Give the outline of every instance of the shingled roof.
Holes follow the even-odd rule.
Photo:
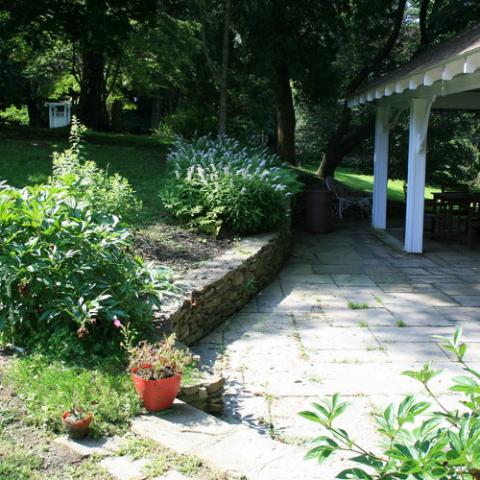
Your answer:
[[[357,105],[396,93],[400,93],[407,89],[412,90],[425,85],[431,85],[438,80],[449,80],[457,75],[465,73],[472,73],[480,67],[480,24],[478,24],[461,34],[417,55],[409,62],[399,67],[391,72],[361,88],[350,96],[348,100],[350,105]]]

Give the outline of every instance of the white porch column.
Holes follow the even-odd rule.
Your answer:
[[[426,161],[426,145],[428,125],[431,107],[432,103],[432,99],[419,98],[411,100],[410,109],[409,132],[408,173],[407,184],[408,182],[406,213],[405,244],[405,251],[411,253],[423,253],[424,197]]]
[[[382,229],[386,228],[387,199],[388,167],[389,133],[389,107],[382,106],[378,106],[376,110],[375,138],[374,157],[374,178],[373,193],[372,216],[372,227]]]

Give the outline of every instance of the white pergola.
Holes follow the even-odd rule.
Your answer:
[[[410,253],[423,253],[424,194],[425,184],[427,131],[431,109],[451,109],[474,110],[480,109],[480,25],[420,55],[410,62],[366,87],[348,99],[349,106],[353,107],[371,102],[376,103],[376,114],[374,160],[374,182],[372,220],[372,227],[379,229],[386,229],[388,167],[389,131],[402,111],[409,109],[409,136],[405,239],[404,250]]]

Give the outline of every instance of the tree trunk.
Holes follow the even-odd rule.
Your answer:
[[[227,119],[228,82],[229,51],[229,33],[230,27],[231,5],[231,0],[225,0],[224,25],[222,55],[222,68],[219,86],[220,90],[219,109],[219,124],[218,132],[220,136],[226,135]]]
[[[335,132],[330,139],[328,145],[327,150],[317,171],[318,175],[324,178],[334,175],[335,170],[340,163],[344,156],[351,152],[356,146],[370,135],[373,129],[374,121],[371,117],[365,124],[358,128],[354,129],[351,125],[352,118],[350,109],[344,104],[342,118]],[[407,0],[399,0],[395,14],[392,32],[382,47],[373,58],[370,63],[366,64],[351,81],[346,90],[346,97],[357,90],[373,71],[374,73],[382,63],[390,54],[395,44],[398,39],[403,21]],[[425,4],[427,0],[422,0]]]
[[[335,170],[345,156],[351,153],[360,143],[368,138],[374,132],[375,115],[370,116],[364,124],[356,128],[351,127],[351,111],[345,104],[344,109],[344,114],[335,134],[330,140],[325,153],[323,157],[317,173],[321,178],[326,178],[334,175]]]
[[[82,81],[79,105],[79,115],[80,119],[86,126],[96,130],[108,130],[109,126],[106,102],[105,60],[103,52],[94,51],[87,48],[82,53],[82,61],[83,65],[82,74]]]
[[[420,36],[420,40],[419,51],[424,50],[429,44],[429,39],[427,25],[427,19],[430,0],[423,0],[420,7],[419,18]]]
[[[30,98],[27,103],[27,107],[29,120],[29,127],[39,127],[43,126],[42,117],[41,107],[37,99],[33,98]]]
[[[282,159],[293,165],[296,165],[295,144],[295,126],[296,122],[292,91],[290,83],[289,70],[288,66],[285,62],[281,62],[276,67],[276,79],[277,83],[275,91],[276,101],[277,133],[277,152]]]

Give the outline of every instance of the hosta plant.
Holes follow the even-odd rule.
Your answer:
[[[288,212],[288,198],[294,193],[299,191],[300,185],[294,173],[274,155],[264,149],[242,146],[235,140],[225,137],[214,139],[203,137],[191,143],[179,139],[166,159],[171,179],[161,193],[161,197],[167,210],[174,216],[191,226],[216,236],[221,230],[231,233],[246,234],[273,229],[286,220]]]
[[[343,479],[370,480],[480,480],[480,372],[471,367],[465,360],[467,346],[461,339],[461,330],[457,330],[452,339],[435,336],[442,348],[454,355],[466,373],[454,379],[449,391],[461,394],[457,409],[449,409],[430,387],[431,380],[441,373],[428,362],[419,371],[407,371],[403,374],[422,383],[430,402],[419,400],[410,394],[398,405],[390,404],[381,414],[376,416],[377,429],[384,441],[378,451],[367,450],[345,430],[336,426],[336,420],[350,405],[342,400],[338,394],[313,405],[314,410],[301,412],[301,416],[322,426],[326,434],[315,439],[306,457],[322,462],[337,452],[350,452],[351,460],[360,466],[341,471],[336,478]]]

